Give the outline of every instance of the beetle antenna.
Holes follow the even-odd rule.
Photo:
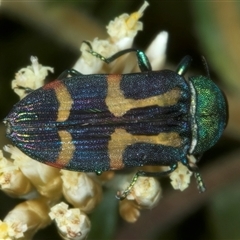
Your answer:
[[[209,67],[207,63],[206,58],[203,56],[201,56],[201,59],[206,73],[208,78],[211,79],[210,76],[210,72]]]
[[[198,168],[195,164],[196,161],[198,161],[198,158],[195,157],[197,156],[191,155],[187,155],[187,157],[188,161],[186,163],[182,162],[184,164],[185,164],[190,171],[193,172],[195,178],[197,182],[197,186],[201,194],[202,193],[206,191],[206,187],[205,186],[202,178],[200,172],[199,174]],[[198,157],[201,158],[202,154],[201,153]]]

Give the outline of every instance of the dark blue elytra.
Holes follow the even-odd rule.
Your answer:
[[[187,153],[187,147],[190,143],[191,135],[191,127],[187,117],[190,105],[189,88],[183,77],[172,71],[167,70],[156,72],[150,72],[147,74],[138,73],[122,75],[121,88],[126,98],[140,99],[163,94],[169,90],[178,87],[181,91],[181,97],[176,105],[165,107],[154,106],[142,108],[137,108],[129,110],[121,117],[116,117],[109,111],[105,101],[107,94],[107,75],[81,75],[61,80],[61,81],[70,93],[74,103],[71,109],[71,113],[67,121],[61,122],[56,122],[59,105],[54,89],[45,86],[27,95],[23,100],[16,104],[5,120],[11,125],[9,137],[13,140],[14,144],[31,157],[44,163],[48,162],[54,164],[59,154],[61,147],[61,140],[58,133],[59,130],[67,130],[72,136],[76,149],[70,162],[63,167],[70,170],[91,172],[96,171],[105,171],[110,169],[110,159],[108,155],[108,144],[112,134],[116,128],[123,128],[129,133],[135,135],[154,135],[164,132],[178,132],[185,144],[177,149],[160,145],[148,144],[134,144],[135,154],[132,153],[131,147],[127,148],[123,156],[123,159],[125,167],[133,167],[145,165],[159,165],[160,162],[165,165],[169,165],[169,162],[175,162],[179,159],[180,153],[184,157]],[[145,152],[144,156],[137,153],[138,151]],[[129,88],[135,86],[133,92],[129,91]],[[152,87],[147,88],[148,84]],[[156,154],[156,149],[159,154]]]

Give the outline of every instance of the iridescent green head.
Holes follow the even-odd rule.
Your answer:
[[[192,137],[192,145],[189,153],[196,154],[202,153],[214,146],[221,136],[227,124],[228,118],[228,110],[227,101],[223,93],[213,81],[206,77],[202,76],[197,76],[189,78],[192,95],[191,103],[192,129],[193,136]]]

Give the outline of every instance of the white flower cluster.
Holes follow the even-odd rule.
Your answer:
[[[85,213],[80,210],[79,208],[69,209],[67,204],[63,202],[62,202],[58,204],[51,208],[51,212],[49,214],[50,218],[56,222],[60,236],[64,239],[71,239],[78,240],[85,239],[88,234],[91,225],[89,220]]]
[[[27,91],[24,90],[27,89],[34,90],[39,88],[44,85],[44,81],[47,75],[48,75],[48,71],[53,72],[53,68],[45,66],[42,66],[42,65],[38,63],[38,58],[31,55],[30,60],[32,64],[32,65],[26,67],[21,69],[16,73],[15,78],[12,82],[12,88],[15,92],[18,96],[19,94],[20,99],[24,98],[27,94]]]

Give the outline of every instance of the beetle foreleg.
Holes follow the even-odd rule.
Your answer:
[[[83,75],[83,74],[74,69],[68,69],[64,71],[58,76],[58,80],[61,80],[67,78],[68,76],[72,77],[76,76]]]
[[[138,171],[133,177],[130,184],[129,185],[123,192],[124,193],[117,192],[116,198],[120,200],[124,200],[130,192],[137,181],[137,180],[139,176],[150,177],[159,177],[165,175],[167,175],[171,173],[177,168],[178,164],[176,163],[175,163],[170,166],[170,170],[165,171],[161,172],[152,172]]]
[[[13,88],[13,90],[18,89],[22,90],[26,93],[24,94],[28,94],[34,91],[35,90],[27,87],[22,86],[18,86],[17,84],[17,86]]]
[[[189,67],[192,61],[192,58],[191,57],[187,55],[188,56],[186,56],[182,59],[177,67],[176,72],[180,75],[184,75]]]
[[[152,69],[151,65],[148,59],[148,58],[144,52],[140,50],[132,48],[122,50],[107,58],[96,52],[92,49],[92,47],[90,43],[86,41],[84,41],[82,42],[88,45],[90,49],[88,50],[87,51],[94,56],[109,64],[121,56],[127,53],[134,52],[136,52],[136,54],[138,61],[138,65],[140,69],[142,72],[147,71],[151,71]]]

